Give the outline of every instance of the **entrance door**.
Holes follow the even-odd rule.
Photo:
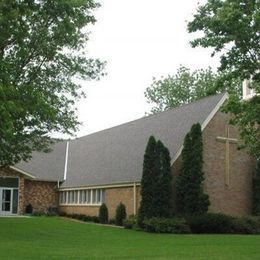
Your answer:
[[[2,188],[0,188],[0,213],[3,214],[11,214],[12,212],[12,189]]]

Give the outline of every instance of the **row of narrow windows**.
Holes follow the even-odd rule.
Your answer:
[[[86,190],[79,190],[61,191],[59,194],[59,198],[60,204],[78,204],[97,205],[101,205],[104,201],[105,203],[105,190],[103,189],[88,189]]]

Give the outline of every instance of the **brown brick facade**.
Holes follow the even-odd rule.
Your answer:
[[[109,212],[109,218],[114,218],[117,205],[121,202],[126,206],[127,216],[131,215],[135,213],[135,212],[138,208],[140,201],[140,186],[136,186],[136,190],[135,194],[136,198],[136,210],[134,207],[134,186],[129,186],[131,187],[126,187],[106,188],[105,191],[105,202],[108,208]],[[68,214],[74,214],[72,213],[83,214],[93,216],[97,216],[99,211],[99,206],[85,205],[75,205],[71,206],[71,205],[67,206],[61,205],[60,207],[59,205],[59,210]]]
[[[237,150],[238,147],[236,143],[230,143],[229,160],[230,168],[229,185],[225,185],[225,169],[226,161],[225,157],[226,149],[225,143],[220,142],[216,140],[217,136],[225,137],[225,127],[230,119],[228,115],[224,113],[218,112],[203,131],[204,159],[204,168],[205,178],[204,185],[205,191],[209,196],[211,204],[208,211],[215,212],[220,212],[232,215],[250,215],[252,208],[252,175],[255,163],[244,150]],[[239,134],[237,128],[233,126],[230,126],[230,138],[239,139]]]
[[[58,199],[57,184],[53,182],[36,181],[32,180],[26,179],[24,175],[10,168],[0,168],[0,176],[9,177],[15,177],[19,178],[19,187],[18,210],[18,214],[24,214],[26,206],[30,203],[33,207],[33,211],[42,211],[46,212],[49,207],[58,207]]]
[[[57,183],[55,182],[39,181],[25,180],[24,185],[25,200],[26,204],[25,206],[29,204],[29,203],[33,206],[33,211],[47,212],[48,208],[51,207],[58,207],[58,200]]]
[[[218,111],[216,114],[203,131],[203,158],[204,162],[203,169],[205,175],[204,190],[209,196],[210,202],[209,212],[219,212],[236,216],[243,216],[251,214],[252,202],[252,174],[254,166],[254,162],[247,154],[244,150],[237,150],[237,143],[230,143],[229,160],[230,168],[229,187],[225,183],[225,170],[226,160],[225,156],[226,152],[226,148],[225,143],[217,141],[217,137],[225,137],[225,128],[229,120],[229,115]],[[181,160],[179,157],[172,167],[173,177],[174,175],[173,181],[175,184],[176,176],[179,174],[181,166]],[[239,134],[237,130],[234,126],[230,126],[230,138],[237,139],[239,138]]]

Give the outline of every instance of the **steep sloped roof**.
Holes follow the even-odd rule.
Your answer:
[[[53,181],[62,181],[64,174],[65,157],[66,151],[66,142],[59,142],[52,145],[52,151],[48,153],[38,152],[33,152],[32,159],[28,162],[21,162],[13,167],[19,171],[20,170],[33,176],[36,180]]]
[[[160,139],[168,148],[172,158],[179,151],[182,146],[185,135],[190,129],[193,124],[198,122],[203,124],[216,108],[226,97],[225,93],[208,97],[196,102],[191,103],[183,106],[140,119],[124,124],[70,141],[68,156],[67,179],[62,185],[62,188],[121,183],[139,181],[141,180],[143,159],[144,153],[149,138],[152,134],[156,139]]]
[[[204,126],[219,108],[227,97],[226,93],[217,95],[210,96],[195,102],[173,109],[143,118],[70,141],[69,143],[67,167],[65,167],[66,155],[66,146],[67,142],[56,143],[53,147],[53,151],[49,153],[44,153],[34,152],[32,159],[28,162],[24,162],[17,164],[14,168],[34,176],[37,180],[62,181],[64,177],[64,170],[66,169],[66,179],[60,188],[78,187],[111,184],[120,184],[130,182],[136,182],[141,181],[143,160],[144,152],[149,138],[152,134],[157,140],[160,139],[169,150],[172,158],[176,157],[180,151],[186,134],[194,123],[199,123]]]

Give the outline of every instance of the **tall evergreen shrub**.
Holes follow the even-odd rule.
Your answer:
[[[170,162],[171,160],[170,156],[169,151],[159,139],[156,145],[156,155],[155,166],[157,178],[154,189],[154,200],[153,204],[154,212],[154,217],[169,218],[172,214],[173,203],[172,200],[172,182],[171,167]]]
[[[116,225],[121,226],[123,225],[123,221],[125,220],[127,215],[126,213],[126,209],[125,205],[121,202],[120,202],[116,209],[115,223]]]
[[[145,218],[151,218],[154,214],[153,210],[154,198],[154,191],[156,180],[155,166],[156,154],[156,141],[154,137],[150,135],[147,145],[144,156],[143,167],[143,171],[141,183],[141,199],[140,206],[139,208],[137,221],[139,226],[142,226]]]
[[[105,203],[104,203],[100,206],[99,211],[99,222],[103,224],[109,223],[108,222],[108,209]]]
[[[179,213],[186,215],[195,214],[199,214],[207,212],[209,204],[208,195],[203,192],[202,183],[204,180],[204,175],[202,170],[203,164],[203,148],[201,127],[200,124],[194,124],[191,128],[190,132],[186,136],[184,142],[184,146],[182,152],[182,168],[180,173],[177,179],[176,185],[177,195],[177,205]]]
[[[139,210],[138,215],[138,224],[142,227],[144,219],[149,219],[153,217],[170,217],[172,213],[172,188],[171,179],[172,181],[170,166],[170,157],[168,149],[165,147],[161,141],[156,142],[155,138],[151,136],[148,142],[144,157],[143,170],[143,174],[141,184],[141,201]]]
[[[256,171],[255,175],[253,179],[253,215],[260,216],[260,160],[258,160],[257,164]]]

